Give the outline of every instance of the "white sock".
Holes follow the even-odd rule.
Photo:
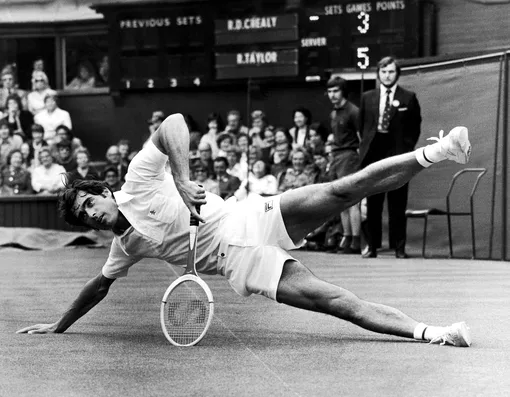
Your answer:
[[[413,333],[413,337],[417,340],[425,340],[429,341],[441,335],[445,332],[445,327],[429,326],[423,323],[419,323],[416,327]]]
[[[417,160],[422,166],[426,168],[430,166],[435,163],[442,161],[446,159],[445,155],[441,153],[441,146],[439,141],[435,143],[415,150],[415,155]]]

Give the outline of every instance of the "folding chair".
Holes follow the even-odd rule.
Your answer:
[[[456,216],[469,216],[471,220],[472,252],[472,258],[476,258],[475,235],[474,212],[474,195],[477,189],[480,180],[487,170],[484,168],[466,168],[453,175],[446,197],[446,210],[436,208],[420,209],[421,210],[408,209],[406,212],[406,218],[423,218],[424,222],[422,254],[425,259],[427,234],[428,216],[447,216],[448,229],[449,245],[450,258],[454,257],[453,256],[452,231],[451,222],[451,217]],[[452,211],[451,207],[450,196],[455,185],[455,184],[460,176],[466,173],[478,173],[469,197],[470,201],[470,211]]]

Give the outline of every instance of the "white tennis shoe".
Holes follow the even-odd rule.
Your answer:
[[[427,139],[437,141],[440,143],[440,152],[448,159],[461,164],[466,164],[469,160],[471,152],[471,145],[468,138],[468,128],[461,126],[459,126],[452,129],[448,135],[443,137],[445,131],[441,130],[439,134],[439,138],[435,137],[429,138]]]
[[[471,344],[471,337],[467,326],[465,322],[459,322],[452,325],[446,328],[445,332],[441,335],[433,339],[429,342],[430,344],[451,345],[458,347],[469,347]]]

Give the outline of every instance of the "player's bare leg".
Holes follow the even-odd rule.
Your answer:
[[[437,143],[416,150],[416,151],[388,158],[372,164],[355,173],[329,183],[312,185],[288,191],[282,194],[280,205],[283,218],[288,233],[294,242],[301,240],[309,233],[314,230],[336,214],[340,213],[360,201],[367,196],[396,189],[402,186],[426,167],[436,162],[448,159],[464,164],[468,161],[471,149],[468,138],[468,133],[466,127],[456,127],[444,138],[442,130]]]
[[[313,275],[311,271],[298,261],[286,261],[277,291],[277,298],[278,302],[303,309],[328,314],[353,323],[365,329],[375,332],[411,338],[418,322],[396,309],[385,305],[373,303],[360,299],[353,293],[340,287],[322,280]]]

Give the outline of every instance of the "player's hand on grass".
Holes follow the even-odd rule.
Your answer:
[[[200,222],[205,223],[205,219],[199,215],[196,209],[196,206],[200,206],[206,204],[206,198],[205,189],[201,186],[191,181],[185,181],[180,183],[175,182],[179,192],[184,202],[190,211],[193,217],[199,220]]]
[[[56,332],[57,324],[55,323],[53,324],[38,324],[26,327],[17,331],[16,332],[16,333],[21,334],[21,333],[34,334],[41,334],[54,333]]]

